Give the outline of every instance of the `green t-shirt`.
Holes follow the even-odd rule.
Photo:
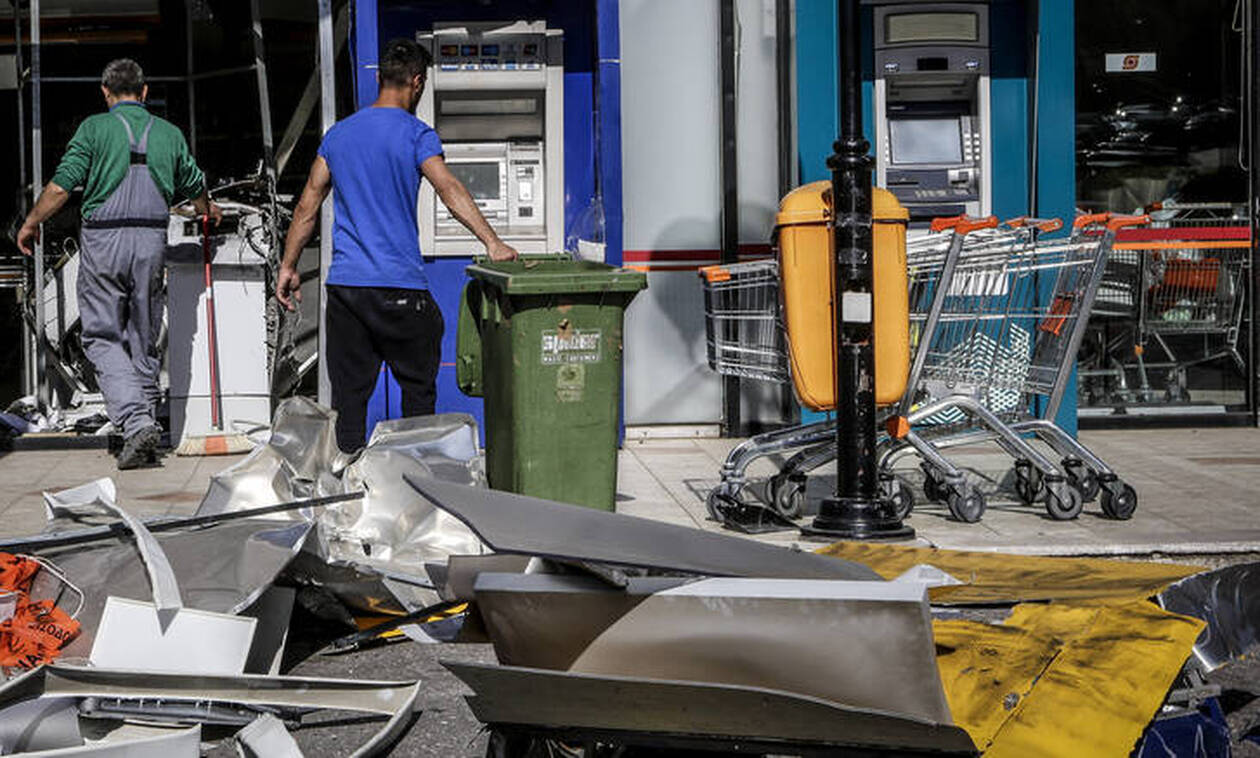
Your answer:
[[[123,114],[138,141],[150,116],[142,103],[125,101],[114,106],[110,112],[92,115],[80,124],[51,180],[55,184],[68,191],[80,186],[85,189],[81,209],[83,218],[87,219],[121,183],[130,165],[130,151],[127,132],[115,114]],[[204,176],[189,151],[184,137],[178,128],[163,119],[154,116],[147,144],[147,166],[160,192],[169,204],[197,197],[204,189]]]

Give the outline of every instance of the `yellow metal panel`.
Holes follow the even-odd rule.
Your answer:
[[[959,551],[854,542],[840,542],[821,548],[818,552],[867,565],[884,577],[891,579],[917,564],[931,564],[967,584],[934,588],[929,592],[932,602],[942,604],[994,603],[1051,600],[1087,599],[1098,602],[1118,602],[1151,597],[1173,582],[1205,570],[1202,566],[1161,563],[1066,557],[1015,556],[1007,554]]]
[[[776,222],[783,298],[794,386],[801,403],[816,410],[834,409],[834,256],[832,252],[830,181],[807,184],[784,196]],[[886,405],[899,401],[905,390],[910,363],[908,305],[905,238],[908,213],[890,192],[877,188],[873,190],[874,305],[876,403]]]
[[[996,758],[1046,756],[1127,756],[1160,705],[1188,656],[1204,623],[1164,611],[1144,600],[1110,605],[1021,604],[1002,626],[963,621],[936,621],[934,627],[942,681],[955,722],[967,731],[984,755]]]
[[[1061,650],[998,731],[985,755],[991,758],[1053,756],[1080,758],[1088,756],[1128,756],[1145,728],[1156,713],[1205,624],[1198,620],[1169,613],[1148,602],[1138,601],[1127,604],[1098,606],[1018,605],[1006,625],[1055,634],[1064,640]]]

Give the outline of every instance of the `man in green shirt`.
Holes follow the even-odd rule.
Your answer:
[[[105,66],[101,88],[110,111],[86,118],[79,126],[50,182],[46,185],[18,233],[18,245],[28,256],[39,237],[41,224],[63,206],[74,188],[83,186],[80,272],[77,292],[85,353],[93,364],[111,421],[124,440],[117,467],[126,469],[154,463],[161,432],[154,416],[160,397],[159,374],[162,360],[158,345],[164,302],[163,268],[170,205],[191,198],[197,213],[210,216],[217,225],[221,214],[205,190],[204,176],[191,156],[182,133],[175,126],[148,113],[144,104],[148,92],[140,66],[130,59],[118,59]]]

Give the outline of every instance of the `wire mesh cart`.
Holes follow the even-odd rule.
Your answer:
[[[893,473],[894,464],[904,455],[917,454],[925,475],[925,495],[947,505],[954,519],[977,522],[986,508],[983,495],[942,451],[957,446],[993,440],[1012,457],[1015,491],[1026,504],[1041,501],[1054,519],[1076,518],[1085,503],[1100,496],[1104,514],[1128,519],[1136,507],[1136,494],[1107,464],[1054,424],[1098,287],[1106,257],[1119,229],[1144,223],[1146,218],[1103,215],[1079,219],[1070,238],[1044,241],[1038,237],[1061,226],[1057,221],[1017,219],[1000,226],[996,219],[937,219],[931,235],[909,242],[907,254],[911,363],[901,397],[884,405],[887,432],[880,441],[883,494],[904,517],[913,508],[913,493]],[[738,500],[751,461],[770,454],[796,451],[769,482],[769,498],[776,512],[790,519],[801,514],[807,472],[834,459],[833,422],[821,422],[754,436],[733,450],[722,469],[722,481],[709,496],[710,513],[720,520],[723,505]],[[782,381],[777,370],[762,370],[760,378]],[[1054,457],[1048,456],[1026,438],[1038,438]],[[775,304],[767,281],[761,302]],[[787,354],[794,368],[797,345],[791,344]],[[766,340],[763,348],[777,347],[782,343]]]

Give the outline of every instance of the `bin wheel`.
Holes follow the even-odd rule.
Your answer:
[[[1034,467],[1030,461],[1021,459],[1016,461],[1014,469],[1015,479],[1014,483],[1016,494],[1025,505],[1030,505],[1040,499],[1045,489],[1045,485],[1040,471]]]
[[[1064,458],[1061,462],[1069,484],[1081,494],[1082,501],[1086,503],[1092,502],[1099,496],[1100,486],[1098,475],[1091,467],[1087,466],[1080,459],[1072,458]]]
[[[910,487],[904,482],[889,475],[888,479],[882,482],[884,498],[891,507],[898,520],[904,520],[910,516],[915,504],[914,496]]]
[[[1100,504],[1105,515],[1109,518],[1120,520],[1126,520],[1132,518],[1137,506],[1137,493],[1131,485],[1117,479],[1103,484],[1100,497]]]
[[[1080,492],[1065,481],[1047,483],[1044,498],[1044,505],[1049,515],[1056,520],[1069,520],[1077,518],[1083,509],[1083,502]]]
[[[980,521],[986,507],[985,499],[981,492],[969,487],[967,491],[954,490],[950,492],[947,503],[950,513],[956,520],[968,523],[975,523]]]
[[[774,509],[787,518],[794,520],[801,516],[805,499],[807,479],[804,474],[777,474],[769,479],[770,497]]]

